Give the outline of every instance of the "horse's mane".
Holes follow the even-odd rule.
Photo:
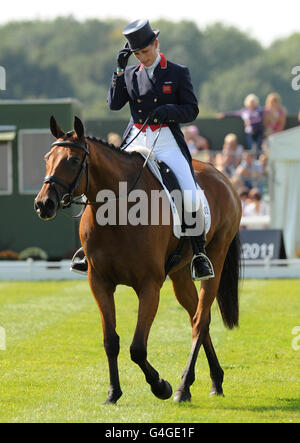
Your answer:
[[[113,144],[109,143],[106,141],[99,138],[97,138],[93,136],[87,136],[86,138],[89,140],[94,142],[98,144],[101,144],[113,150],[118,150],[120,149]],[[122,152],[124,151],[119,150]]]
[[[137,155],[139,156],[137,152],[131,151],[127,151],[123,149],[121,149],[113,144],[109,143],[108,142],[96,137],[92,136],[87,136],[86,138],[91,141],[98,144],[103,145],[107,147],[117,153],[126,157],[131,157]]]
[[[86,136],[86,139],[89,140],[98,145],[103,145],[122,156],[127,157],[127,158],[131,157],[131,158],[135,156],[140,157],[138,153],[133,151],[127,151],[123,149],[121,149],[113,144],[109,143],[106,141],[99,138],[97,138],[93,136]],[[70,138],[74,135],[74,131],[70,131],[65,134],[66,138]]]

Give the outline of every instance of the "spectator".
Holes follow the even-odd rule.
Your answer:
[[[255,143],[257,152],[261,152],[262,148],[263,134],[264,127],[263,126],[263,109],[259,105],[259,101],[258,97],[254,94],[250,94],[245,98],[244,103],[244,108],[236,111],[218,114],[217,115],[218,118],[231,117],[240,117],[244,120],[246,143],[246,149],[252,150]]]
[[[238,193],[239,191],[243,186],[243,183],[240,178],[236,175],[235,175],[231,177],[230,180],[234,188]]]
[[[266,201],[262,200],[262,195],[258,189],[254,188],[249,191],[248,197],[248,201],[245,206],[244,211],[244,215],[247,216],[263,216],[270,215],[270,209],[269,205]]]
[[[122,143],[122,139],[120,135],[116,133],[112,132],[109,132],[107,136],[107,142],[114,145],[116,147],[120,147]]]
[[[241,226],[245,228],[249,227],[257,229],[264,229],[269,228],[270,222],[270,208],[268,203],[262,199],[262,195],[257,188],[252,188],[254,189],[250,190],[248,196],[249,198],[245,205],[244,210],[242,222]]]
[[[241,162],[244,151],[244,147],[242,145],[238,144],[238,139],[236,135],[237,134],[230,133],[225,136],[224,140],[223,151],[224,154],[229,153],[233,154],[235,166],[237,167]]]
[[[230,179],[235,176],[235,171],[236,169],[235,164],[234,157],[231,152],[224,153],[220,152],[218,153],[217,153],[213,162],[216,168]]]
[[[229,178],[232,178],[235,174],[236,169],[236,165],[234,155],[230,152],[228,152],[223,154],[223,163],[224,171],[225,175]]]
[[[236,171],[236,175],[243,181],[243,185],[250,189],[254,187],[259,185],[263,177],[263,168],[259,161],[255,159],[255,155],[246,150],[243,156],[241,164],[237,167]]]
[[[193,125],[189,125],[181,129],[184,134],[185,140],[192,156],[196,156],[202,151],[209,151],[209,145],[208,141],[205,137],[201,136],[197,127],[197,126]]]
[[[215,158],[213,163],[214,163],[216,169],[217,169],[221,172],[225,174],[225,168],[224,157],[222,153],[220,152],[216,154]]]
[[[260,191],[261,191],[263,195],[267,193],[268,191],[268,177],[269,173],[268,166],[268,156],[265,154],[261,154],[258,159],[258,164],[261,166],[262,170],[262,177],[259,184]]]
[[[244,217],[245,213],[245,208],[248,203],[249,199],[249,188],[242,186],[238,191],[239,196],[241,200],[242,208],[242,214]]]
[[[286,112],[285,108],[281,104],[281,99],[279,94],[273,92],[267,96],[265,105],[264,110],[264,119],[265,135],[266,137],[278,132],[284,130],[286,123]]]

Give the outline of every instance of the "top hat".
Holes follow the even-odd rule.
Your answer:
[[[142,49],[150,45],[158,36],[160,31],[158,30],[152,30],[148,20],[140,20],[135,21],[131,23],[126,27],[125,27],[123,31],[123,35],[125,36],[128,41],[129,47],[132,51],[137,51]]]

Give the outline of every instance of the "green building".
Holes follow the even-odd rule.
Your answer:
[[[78,237],[78,227],[74,220],[59,214],[55,220],[48,223],[39,219],[33,209],[33,202],[42,185],[45,174],[44,156],[49,150],[51,144],[54,140],[49,129],[49,116],[54,115],[62,128],[66,131],[72,130],[74,115],[80,115],[80,103],[73,99],[57,99],[55,100],[31,100],[27,101],[9,100],[0,100],[0,209],[1,213],[0,226],[0,250],[12,250],[19,253],[25,248],[37,246],[45,250],[51,259],[66,257],[70,255],[79,244]]]

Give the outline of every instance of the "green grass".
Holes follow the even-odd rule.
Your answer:
[[[210,382],[208,366],[202,348],[199,356],[196,371],[196,380],[192,388],[192,402],[188,404],[175,404],[172,399],[162,402],[153,396],[139,368],[130,360],[129,349],[135,328],[138,306],[136,297],[132,290],[125,287],[119,287],[116,296],[118,323],[117,330],[121,338],[119,365],[123,396],[116,406],[103,406],[108,390],[108,374],[107,363],[102,341],[102,331],[99,313],[86,282],[62,282],[18,283],[0,282],[0,325],[6,329],[7,339],[7,350],[0,352],[0,422],[109,422],[114,423],[151,422],[300,422],[300,352],[292,349],[292,328],[300,325],[299,310],[299,280],[281,281],[244,281],[241,294],[241,316],[239,329],[228,331],[224,328],[217,307],[213,309],[211,335],[218,356],[225,373],[224,388],[225,398],[209,398]],[[165,379],[177,388],[191,348],[191,331],[187,314],[178,304],[172,292],[170,282],[166,282],[162,290],[160,308],[150,334],[148,352],[149,360]]]

